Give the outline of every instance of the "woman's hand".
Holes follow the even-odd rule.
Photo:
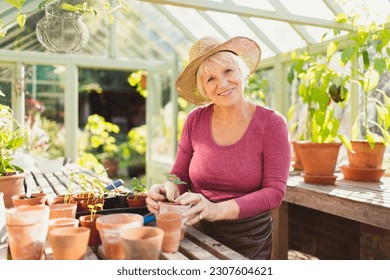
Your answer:
[[[159,208],[158,201],[165,200],[173,201],[179,194],[179,192],[177,186],[173,182],[166,180],[165,180],[163,184],[156,184],[152,185],[147,194],[147,198],[146,201],[148,210],[155,215],[159,213]]]
[[[202,220],[213,221],[227,219],[237,219],[239,216],[239,209],[238,205],[234,200],[230,200],[222,202],[216,203],[210,201],[201,194],[195,193],[186,192],[177,198],[175,201],[185,205],[189,203],[193,206],[189,210],[182,214],[184,217],[188,217],[189,219],[186,224],[190,226]]]

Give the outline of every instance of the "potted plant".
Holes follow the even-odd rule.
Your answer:
[[[133,194],[127,197],[128,208],[129,207],[142,207],[146,206],[147,191],[148,189],[146,183],[146,178],[147,177],[143,176],[139,179],[135,177],[131,180],[132,186],[131,190]]]
[[[12,200],[12,196],[20,194],[24,192],[23,181],[24,183],[25,174],[23,168],[12,163],[14,152],[23,145],[24,139],[24,132],[18,122],[14,118],[12,109],[6,105],[0,104],[0,192],[4,192],[4,202],[6,208],[11,208],[13,205]]]
[[[88,215],[83,215],[79,217],[80,225],[82,226],[90,229],[90,234],[89,238],[88,245],[93,246],[100,245],[101,241],[99,233],[97,229],[96,228],[96,219],[101,216],[103,215],[101,214],[97,214],[97,211],[103,208],[103,206],[100,202],[95,204],[89,204],[88,207],[90,214]]]
[[[361,181],[379,181],[385,171],[382,166],[385,148],[390,142],[390,135],[388,130],[390,126],[390,100],[384,91],[377,88],[380,82],[380,78],[382,74],[389,70],[389,65],[387,61],[389,56],[388,49],[389,35],[386,23],[380,24],[370,23],[364,26],[359,26],[355,24],[356,15],[348,16],[344,14],[340,14],[336,19],[340,22],[350,21],[355,30],[347,35],[352,43],[342,50],[340,65],[345,65],[349,63],[355,63],[356,67],[354,67],[350,77],[345,81],[351,86],[360,87],[360,93],[362,93],[363,101],[362,109],[358,115],[354,124],[351,129],[350,137],[341,134],[340,139],[347,148],[349,165],[340,166],[345,179]]]
[[[337,177],[334,173],[335,168],[341,143],[335,141],[338,135],[338,131],[340,126],[340,121],[335,111],[335,106],[343,107],[348,100],[349,92],[344,84],[343,74],[339,73],[330,67],[331,52],[328,50],[327,57],[315,56],[311,56],[307,53],[300,55],[293,53],[293,63],[288,77],[291,84],[296,78],[298,81],[298,94],[307,113],[305,123],[306,129],[301,137],[307,141],[298,141],[299,153],[304,171],[303,177],[306,183],[329,185],[334,184]]]

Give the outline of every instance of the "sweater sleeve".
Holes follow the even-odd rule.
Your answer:
[[[262,157],[263,167],[263,177],[261,189],[243,196],[235,199],[239,206],[240,210],[240,218],[247,218],[264,212],[279,207],[283,199],[286,189],[286,185],[289,172],[291,151],[288,132],[288,128],[285,119],[280,115],[276,115],[277,117],[273,117],[266,121],[266,124],[264,128],[264,135],[263,139],[259,139],[263,145]]]
[[[191,182],[189,174],[189,166],[192,158],[193,152],[193,148],[191,143],[190,134],[190,129],[192,120],[192,116],[193,115],[189,114],[184,124],[181,135],[176,156],[176,160],[170,174],[174,174],[179,177],[182,181],[187,184],[182,184],[178,185],[179,192],[182,194],[190,189],[191,185]]]

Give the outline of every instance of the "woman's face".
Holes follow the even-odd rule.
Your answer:
[[[218,105],[222,105],[226,106],[233,105],[243,98],[243,83],[242,76],[240,72],[238,67],[233,63],[228,63],[226,62],[222,63],[210,62],[206,70],[201,77],[202,84],[205,92],[211,101]]]

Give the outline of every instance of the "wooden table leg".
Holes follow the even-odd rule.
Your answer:
[[[271,259],[282,260],[288,260],[288,203],[283,201],[280,207],[271,211],[273,219],[272,248],[272,254]]]

